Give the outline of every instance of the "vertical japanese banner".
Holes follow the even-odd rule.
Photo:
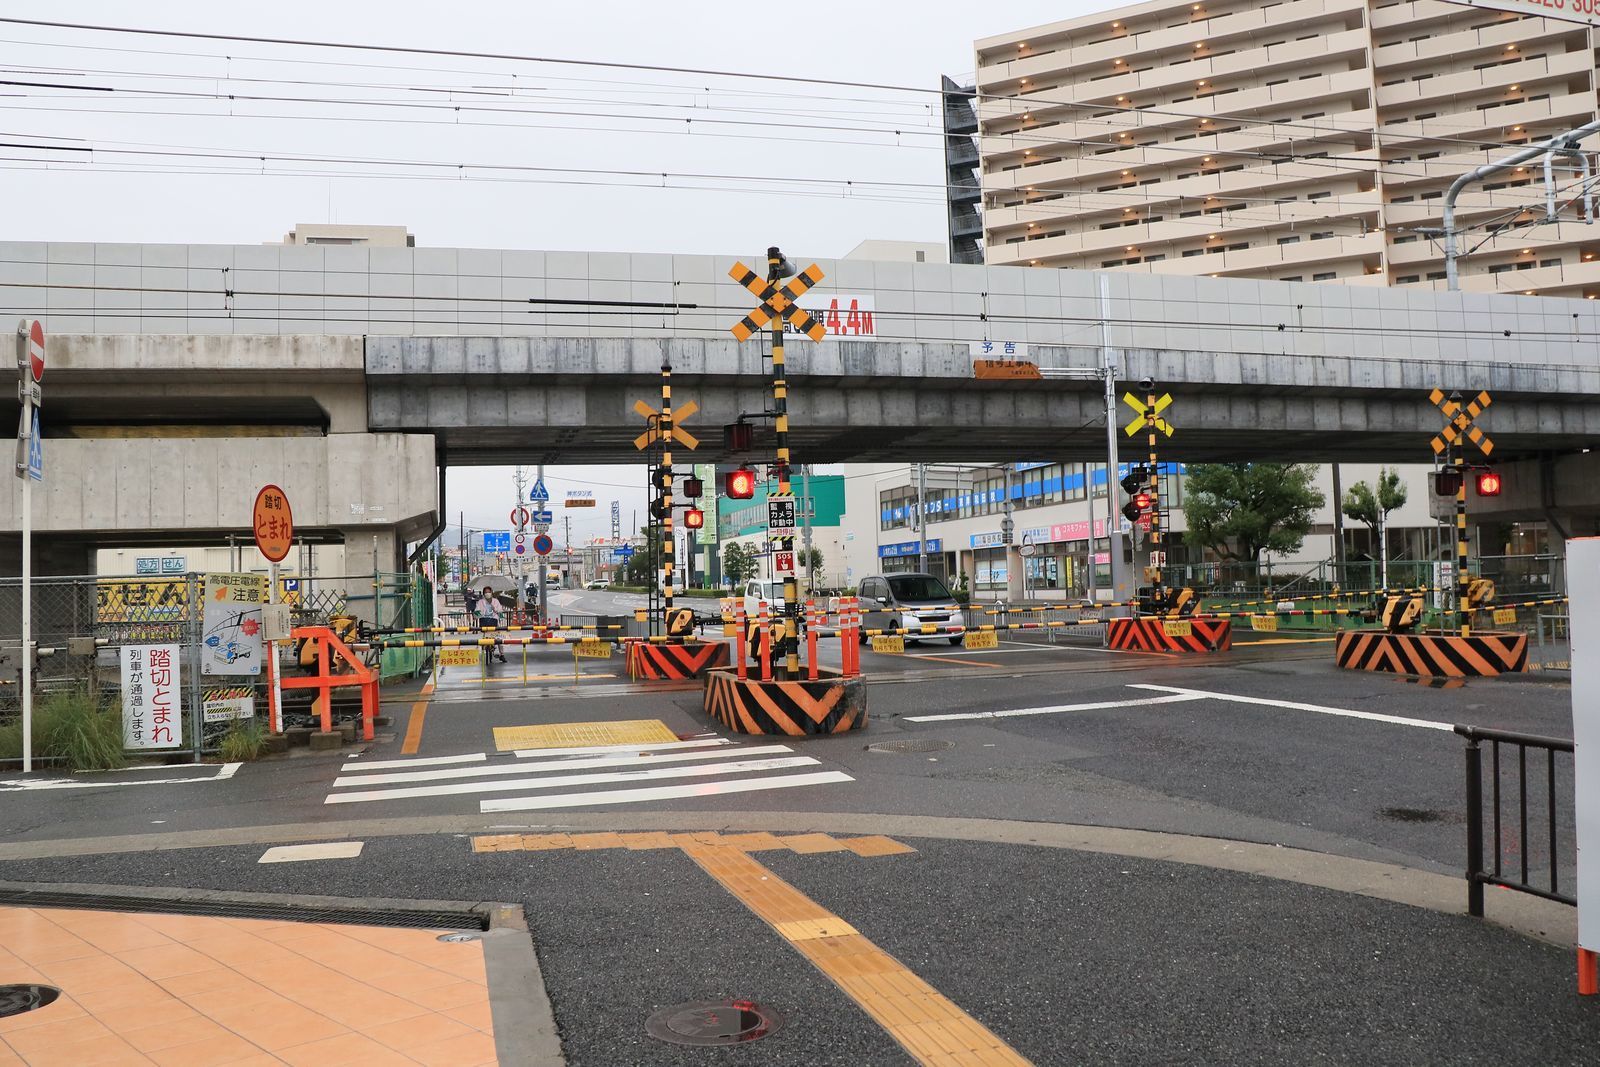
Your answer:
[[[713,545],[718,543],[718,494],[714,464],[695,464],[693,468],[695,477],[699,479],[706,488],[705,494],[698,505],[704,513],[704,525],[696,532],[696,543],[700,545]]]
[[[179,646],[175,644],[123,646],[121,650],[121,669],[124,727],[124,748],[131,750],[171,749],[179,747],[182,739],[182,702],[179,665]]]
[[[201,674],[211,676],[259,676],[263,670],[262,605],[267,600],[267,579],[259,574],[207,573],[204,579],[201,652]]]

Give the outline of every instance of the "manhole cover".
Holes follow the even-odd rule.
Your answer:
[[[454,943],[474,941],[482,939],[482,934],[478,932],[468,932],[458,931],[441,935],[435,939],[441,942]]]
[[[1445,813],[1437,810],[1400,807],[1389,807],[1381,810],[1382,817],[1395,821],[1415,823],[1429,823],[1441,821],[1445,818]]]
[[[954,747],[954,742],[945,740],[925,739],[906,739],[875,743],[866,746],[868,751],[886,753],[926,753],[946,750]]]
[[[647,1033],[660,1040],[683,1045],[698,1046],[732,1045],[758,1040],[776,1032],[782,1027],[782,1018],[773,1010],[748,1000],[724,1000],[682,1004],[661,1010],[649,1017],[645,1025]]]
[[[0,1018],[20,1015],[53,1003],[60,995],[60,990],[54,987],[32,984],[0,985]]]

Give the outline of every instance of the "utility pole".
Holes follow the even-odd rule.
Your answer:
[[[815,574],[812,562],[812,545],[811,512],[813,504],[809,489],[810,464],[802,466],[802,551],[804,556],[807,576],[807,593],[813,592]]]
[[[1334,508],[1333,528],[1334,532],[1335,584],[1342,588],[1346,587],[1345,576],[1344,514],[1342,506],[1342,487],[1341,468],[1339,462],[1333,462],[1331,466],[1332,487]]]
[[[470,560],[468,553],[467,533],[464,523],[464,511],[459,511],[458,516],[458,522],[459,544],[461,556],[461,574],[463,597],[463,608],[465,608],[465,601],[464,592],[470,582],[471,576],[469,564]]]
[[[547,581],[548,567],[542,559],[538,567],[538,580],[537,584],[538,594],[537,616],[542,618],[548,614],[547,607]],[[545,464],[539,463],[537,471],[537,479],[540,485],[543,485],[545,476]]]
[[[771,335],[772,381],[771,386],[775,423],[778,495],[792,499],[792,487],[790,479],[790,453],[788,442],[787,388],[784,347],[784,318],[780,316],[772,318]],[[784,575],[784,602],[783,645],[785,656],[783,670],[778,676],[780,680],[799,678],[798,633],[798,585],[793,568]],[[768,249],[768,283],[776,289],[789,267],[779,248],[774,246]],[[790,553],[791,562],[794,543],[791,535],[781,538],[783,551]]]
[[[526,485],[526,468],[520,465],[514,470],[514,481],[516,489],[513,513],[516,518],[516,532],[518,536],[517,544],[521,546],[525,531],[525,524],[521,517],[523,513]],[[516,554],[516,588],[514,592],[514,602],[520,611],[525,610],[525,591],[526,585],[524,564],[525,554]]]
[[[1093,462],[1083,464],[1088,516],[1088,529],[1087,576],[1086,585],[1087,599],[1096,602],[1097,568],[1095,562],[1095,511],[1093,485]],[[1070,465],[1063,462],[1062,467],[1064,480]],[[1109,519],[1110,503],[1108,499],[1108,521]],[[1109,489],[1110,479],[1108,474],[1107,484]],[[1063,486],[1063,495],[1065,498],[1065,486]]]
[[[1108,276],[1102,274],[1099,279],[1102,322],[1102,371],[1105,389],[1105,417],[1107,440],[1107,510],[1106,527],[1110,565],[1111,599],[1112,604],[1132,599],[1124,558],[1122,531],[1116,507],[1115,485],[1119,466],[1117,432],[1116,364],[1109,336],[1110,300]],[[1091,560],[1093,555],[1093,530],[1090,526]]]
[[[918,486],[917,499],[918,533],[919,546],[918,561],[918,568],[920,572],[927,573],[927,542],[925,525],[926,521],[926,464],[921,463],[917,465],[917,482]]]

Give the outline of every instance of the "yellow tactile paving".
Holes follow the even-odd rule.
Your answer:
[[[920,1063],[934,1067],[947,1064],[962,1067],[1016,1067],[1029,1061],[895,959],[741,850],[729,846],[698,843],[684,847],[685,853],[825,974],[895,1038]]]
[[[842,843],[851,851],[863,857],[870,857],[910,853],[916,851],[912,847],[884,836],[871,836],[858,838],[844,839]]]
[[[580,722],[493,728],[496,750],[507,751],[551,748],[647,744],[678,741],[678,737],[661,720],[631,720],[614,722]]]
[[[691,847],[697,845],[719,846],[745,852],[769,851],[787,848],[801,854],[849,851],[864,857],[871,857],[915,853],[914,847],[881,835],[839,839],[823,833],[781,836],[768,832],[725,834],[713,831],[674,833],[656,831],[625,833],[601,832],[582,834],[516,834],[480,835],[472,839],[473,852],[532,851],[568,849],[589,850],[619,848],[638,850]]]
[[[847,846],[842,842],[822,833],[809,834],[784,837],[782,840],[786,847],[797,853],[806,854],[846,850]]]
[[[36,1011],[0,1020],[0,1067],[74,1065],[168,1067],[208,1064],[265,1065],[496,1064],[482,944],[438,942],[439,931],[84,910],[0,907],[0,973],[6,982],[37,982],[61,988],[61,999]]]

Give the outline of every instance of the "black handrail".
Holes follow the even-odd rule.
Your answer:
[[[1574,752],[1573,740],[1517,732],[1458,725],[1453,730],[1466,739],[1467,869],[1469,915],[1484,916],[1484,885],[1495,885],[1575,906],[1576,897],[1560,892],[1556,819],[1556,752]],[[1527,757],[1529,747],[1546,752],[1546,810],[1549,856],[1549,888],[1532,885],[1529,880]],[[1500,745],[1516,745],[1518,752],[1518,784],[1520,880],[1505,877],[1502,852]],[[1484,869],[1481,744],[1484,740],[1490,742],[1493,765],[1493,807],[1494,863],[1492,872]]]

